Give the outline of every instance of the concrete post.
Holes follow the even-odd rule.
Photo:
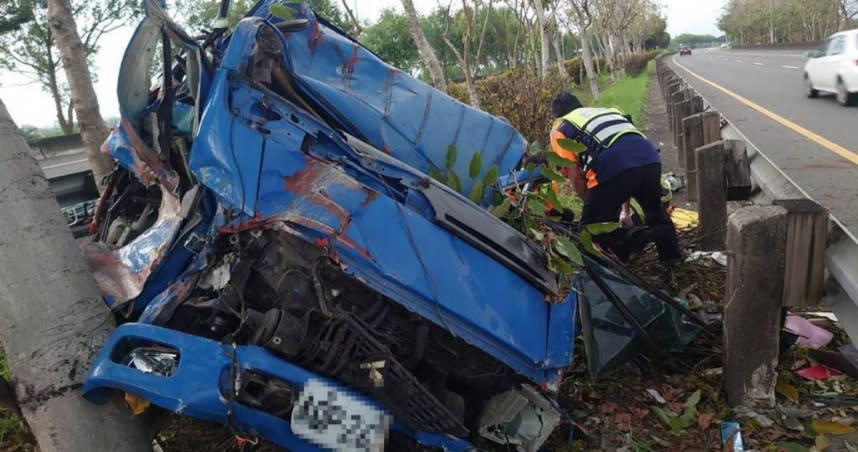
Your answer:
[[[683,120],[687,117],[702,111],[702,98],[696,94],[692,89],[685,90],[686,98],[675,106],[676,110],[675,115],[676,124],[674,137],[678,153],[677,159],[681,169],[686,167],[685,134],[685,130],[683,126]]]
[[[0,100],[0,185],[4,194],[0,199],[0,249],[0,338],[9,359],[13,383],[20,407],[42,451],[152,451],[151,438],[146,434],[142,421],[132,417],[129,408],[118,398],[105,405],[93,405],[80,397],[80,390],[91,361],[115,326],[68,227],[48,183],[4,105]]]
[[[825,252],[829,226],[829,211],[810,199],[784,199],[774,201],[774,204],[783,207],[787,212],[786,244],[785,259],[785,284],[783,298],[784,305],[790,307],[817,306],[822,297],[825,275]]]
[[[685,169],[687,200],[692,201],[697,201],[697,173],[694,154],[695,150],[703,145],[703,115],[698,113],[684,118],[682,122],[683,135],[682,146],[680,150],[680,165]]]
[[[698,180],[697,197],[699,216],[698,234],[700,235],[700,249],[714,251],[724,249],[727,223],[726,204],[725,149],[723,142],[719,141],[696,149],[695,153]]]
[[[729,219],[727,239],[729,252],[726,303],[723,320],[724,348],[724,377],[729,406],[744,405],[750,407],[770,407],[774,405],[780,331],[783,286],[784,252],[786,233],[786,210],[777,206],[752,206],[739,209]]]
[[[720,140],[720,114],[716,111],[711,111],[701,112],[701,127],[702,141],[698,143],[695,136],[695,147],[686,147],[686,156],[685,160],[686,166],[687,201],[692,202],[698,202],[698,166],[696,160],[696,148]]]

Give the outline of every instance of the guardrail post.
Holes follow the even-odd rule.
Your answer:
[[[819,204],[809,199],[774,200],[775,205],[783,207],[787,213],[786,221],[785,284],[783,294],[783,302],[785,306],[816,306],[821,299],[825,277],[825,252],[829,222],[829,212]]]
[[[697,194],[699,217],[698,232],[700,236],[700,249],[714,251],[724,249],[727,219],[726,206],[725,149],[723,142],[719,141],[697,148],[695,152],[698,179]]]
[[[693,91],[689,88],[683,88],[673,93],[671,99],[671,129],[673,133],[673,141],[675,146],[679,146],[679,135],[681,124],[682,113],[679,109],[681,104],[693,95]]]
[[[770,407],[774,405],[776,384],[783,288],[784,250],[786,231],[786,212],[782,207],[769,205],[744,207],[735,212],[729,219],[727,236],[728,264],[726,303],[723,320],[724,348],[724,377],[729,406]]]
[[[720,114],[715,111],[707,111],[700,114],[700,125],[698,126],[695,119],[693,127],[700,127],[694,131],[692,136],[694,141],[685,148],[686,177],[687,199],[690,202],[697,202],[699,198],[698,195],[698,166],[696,154],[696,149],[701,146],[715,142],[720,139]],[[698,141],[697,133],[701,134]]]
[[[683,123],[686,118],[703,111],[703,99],[691,90],[692,96],[678,105],[677,116],[678,124],[677,131],[678,140],[676,144],[678,151],[678,161],[680,168],[685,169],[687,168],[686,158],[687,150],[686,130]],[[702,144],[701,143],[689,149],[693,149]]]

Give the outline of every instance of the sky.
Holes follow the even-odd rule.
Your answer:
[[[0,96],[18,125],[31,125],[39,127],[48,127],[56,122],[56,115],[51,97],[36,84],[31,82],[25,75],[0,70]],[[102,37],[100,50],[95,59],[95,66],[91,69],[98,77],[95,87],[103,117],[118,117],[118,108],[116,96],[116,83],[119,66],[125,47],[133,32],[133,26],[126,26]],[[726,0],[658,0],[667,19],[667,31],[673,36],[685,33],[721,35],[716,24]],[[400,0],[347,0],[353,8],[361,21],[374,21],[384,8],[393,8],[402,11]],[[429,12],[443,0],[413,0],[418,13],[424,14]]]

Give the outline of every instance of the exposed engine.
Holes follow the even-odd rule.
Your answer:
[[[556,418],[556,412],[546,398],[530,387],[513,401],[507,401],[527,381],[502,363],[370,289],[344,272],[322,247],[307,243],[286,233],[268,230],[237,233],[222,238],[215,261],[201,276],[198,288],[171,318],[168,327],[222,341],[262,346],[282,358],[325,376],[336,379],[376,399],[398,419],[417,431],[446,433],[467,438],[471,432],[488,432],[509,427],[518,413],[499,403],[522,408],[527,404],[544,411],[541,415]],[[244,385],[239,400],[288,420],[290,411],[289,402],[275,381],[258,374]],[[499,443],[506,443],[505,436],[516,431],[483,435]],[[535,430],[550,432],[553,426],[541,425]],[[515,438],[511,444],[526,443],[528,438]],[[486,402],[499,395],[503,396],[490,404]],[[507,419],[500,415],[499,411],[506,411]]]

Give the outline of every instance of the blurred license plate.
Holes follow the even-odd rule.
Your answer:
[[[303,388],[292,411],[291,428],[295,434],[318,445],[339,451],[382,451],[390,422],[390,417],[383,411],[372,406],[344,389],[333,387],[319,380],[309,380]]]

